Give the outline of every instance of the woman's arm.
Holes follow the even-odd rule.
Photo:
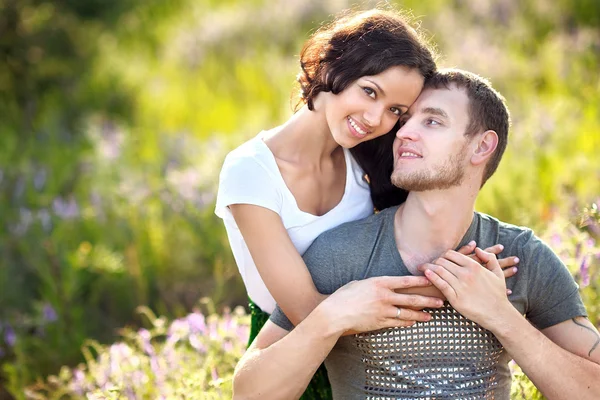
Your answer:
[[[259,272],[269,291],[286,315],[294,325],[299,324],[326,296],[319,293],[303,260],[291,240],[279,215],[273,211],[259,206],[246,204],[234,204],[229,207]]]
[[[351,330],[361,332],[401,326],[411,326],[415,320],[424,320],[420,312],[409,310],[405,305],[412,304],[417,307],[440,307],[443,303],[438,299],[422,298],[416,303],[411,303],[411,296],[394,293],[394,290],[411,287],[421,287],[431,285],[425,277],[404,276],[400,277],[377,277],[348,283],[326,299],[303,321],[289,333],[272,322],[267,322],[236,367],[233,382],[234,400],[265,399],[297,399],[305,389],[317,368],[327,356],[342,333]],[[397,319],[397,304],[403,305],[402,313],[406,319]]]

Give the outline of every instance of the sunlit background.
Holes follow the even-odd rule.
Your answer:
[[[355,4],[349,1],[265,0],[0,0],[0,220],[4,226],[0,233],[0,399],[125,398],[230,398],[231,374],[248,334],[248,319],[241,307],[247,300],[220,221],[213,214],[218,173],[225,154],[260,131],[285,121],[291,115],[300,47],[309,34],[339,11]],[[600,213],[595,205],[600,198],[600,6],[599,0],[409,0],[389,3],[411,10],[440,52],[440,65],[464,68],[488,77],[506,98],[514,120],[507,152],[498,171],[479,196],[478,209],[511,223],[531,226],[561,255],[579,283],[593,323],[599,326],[600,250]],[[517,375],[513,399],[538,398],[528,382]]]

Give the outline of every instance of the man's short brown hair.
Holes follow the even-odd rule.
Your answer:
[[[458,69],[441,69],[428,78],[424,85],[424,89],[429,88],[439,89],[443,88],[450,89],[454,86],[465,91],[469,100],[469,122],[464,135],[469,138],[489,130],[495,131],[498,136],[498,145],[485,167],[481,187],[493,175],[499,164],[507,145],[508,135],[510,124],[510,115],[503,96],[493,88],[488,80],[471,72]]]

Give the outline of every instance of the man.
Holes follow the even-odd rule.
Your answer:
[[[507,363],[512,357],[548,399],[600,399],[600,335],[587,318],[576,284],[556,255],[528,229],[508,225],[473,210],[478,191],[496,169],[507,143],[509,116],[502,97],[477,75],[457,70],[447,70],[430,80],[403,120],[394,145],[393,185],[411,191],[405,203],[360,221],[345,224],[320,236],[303,256],[319,291],[331,295],[295,328],[278,308],[239,364],[234,381],[235,398],[297,398],[321,362],[325,360],[335,399],[509,399],[510,383]],[[439,308],[428,309],[430,320],[403,327],[394,327],[394,318],[410,319],[415,310],[394,307],[393,292],[402,276],[423,274],[449,301]],[[505,281],[495,256],[480,250],[499,242],[505,247],[501,257],[516,256],[521,259],[519,274]],[[485,266],[451,249],[476,241],[476,254]],[[389,318],[377,321],[373,316],[384,307],[389,310]],[[368,332],[341,337],[348,330]]]

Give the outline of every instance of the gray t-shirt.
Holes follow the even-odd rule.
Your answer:
[[[411,327],[387,329],[340,338],[325,361],[335,399],[509,399],[511,380],[508,365],[510,357],[494,335],[477,324],[467,319],[447,303],[442,309],[431,309],[432,318],[429,322],[417,323]],[[578,287],[566,267],[547,245],[534,235],[531,230],[503,223],[485,214],[475,213],[472,223],[458,248],[475,239],[479,247],[484,248],[500,243],[505,247],[499,257],[517,256],[521,259],[518,274],[507,280],[507,287],[513,291],[508,300],[539,330],[578,316],[585,316],[586,312],[578,292]],[[394,216],[397,206],[362,220],[344,224],[319,236],[305,254],[304,258],[318,290],[324,294],[330,294],[350,281],[379,276],[402,276],[410,274],[403,262],[397,249],[394,237]],[[274,323],[288,331],[294,328],[278,306],[270,318]]]

